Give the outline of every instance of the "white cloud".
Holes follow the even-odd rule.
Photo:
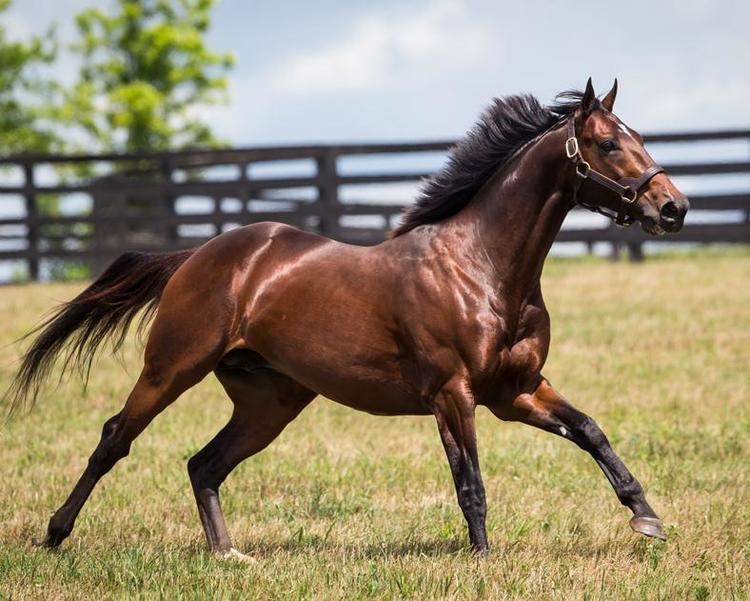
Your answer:
[[[727,31],[722,38],[714,39],[710,45],[702,45],[697,49],[688,49],[682,54],[653,56],[653,69],[643,69],[638,65],[629,65],[623,72],[623,80],[632,82],[644,93],[627,99],[632,116],[637,119],[639,129],[657,130],[724,127],[740,126],[747,121],[747,109],[750,96],[750,80],[737,74],[750,72],[750,47],[743,33]]]
[[[704,80],[699,83],[682,85],[675,81],[672,86],[656,91],[641,108],[643,127],[655,130],[692,127],[698,129],[708,129],[714,127],[727,127],[733,122],[728,119],[737,120],[736,115],[746,114],[750,92],[750,82],[739,80],[730,81]]]
[[[380,21],[367,19],[360,22],[349,39],[321,50],[316,53],[298,54],[282,65],[272,82],[275,89],[282,92],[301,93],[333,92],[349,89],[362,89],[382,81],[386,77],[388,59],[386,55],[390,39]]]
[[[300,51],[274,69],[271,84],[274,90],[284,93],[303,94],[335,93],[353,91],[357,92],[378,89],[400,74],[426,73],[462,64],[481,57],[490,47],[490,34],[476,22],[469,19],[464,1],[457,0],[437,0],[415,12],[390,18],[383,15],[366,15],[356,22],[350,35],[317,51]]]

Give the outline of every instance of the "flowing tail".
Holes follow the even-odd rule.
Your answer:
[[[61,351],[65,351],[64,372],[72,365],[78,368],[85,381],[95,354],[104,341],[111,338],[115,351],[122,345],[130,325],[141,309],[145,309],[139,321],[139,331],[149,322],[157,307],[166,284],[179,267],[190,257],[194,249],[172,253],[154,254],[131,252],[123,254],[112,263],[101,276],[75,298],[57,307],[51,316],[27,335],[39,334],[23,357],[21,366],[6,395],[10,402],[9,414],[23,407],[32,408],[43,384]]]

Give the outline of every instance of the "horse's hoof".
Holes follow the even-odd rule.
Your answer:
[[[634,516],[630,521],[631,530],[649,537],[655,538],[666,541],[667,537],[662,528],[660,518],[644,516]]]
[[[227,551],[221,552],[216,555],[221,558],[221,559],[246,563],[253,563],[257,560],[251,556],[242,553],[235,548],[231,548]]]
[[[31,543],[32,547],[35,548],[53,549],[60,545],[62,541],[62,539],[58,541],[54,540],[48,535],[41,539],[34,537],[32,538]]]

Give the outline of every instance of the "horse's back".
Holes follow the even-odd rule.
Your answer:
[[[176,271],[164,291],[164,298],[189,295],[206,295],[209,289],[220,291],[222,287],[233,286],[233,291],[237,293],[237,284],[255,271],[264,268],[272,257],[276,262],[291,260],[317,248],[340,244],[334,241],[312,233],[303,231],[288,225],[274,222],[260,222],[231,230],[213,238],[198,248],[188,260]]]

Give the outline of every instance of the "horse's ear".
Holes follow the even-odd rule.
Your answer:
[[[607,110],[611,112],[613,108],[614,102],[617,94],[618,86],[617,77],[614,80],[613,86],[611,89],[602,100],[602,104]]]
[[[591,77],[589,77],[582,100],[581,105],[582,110],[584,114],[590,113],[594,106],[596,100],[596,96],[594,90]]]

